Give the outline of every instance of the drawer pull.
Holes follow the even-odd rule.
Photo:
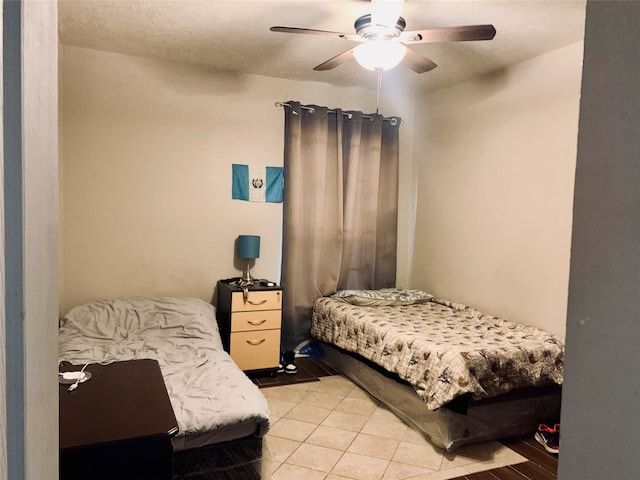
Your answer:
[[[267,299],[265,299],[263,300],[258,302],[249,300],[248,299],[248,303],[252,305],[261,305],[267,302]]]
[[[263,324],[268,321],[266,320],[268,319],[264,319],[260,320],[247,320],[247,324],[248,323],[253,326],[258,326]]]
[[[265,342],[266,340],[264,337],[263,339],[257,340],[246,340],[246,341],[249,345],[256,346],[261,344]]]

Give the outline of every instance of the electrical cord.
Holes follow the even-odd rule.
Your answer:
[[[77,373],[77,377],[74,375],[75,381],[68,387],[67,391],[72,392],[79,387],[79,383],[88,380],[87,375],[90,377],[92,373],[88,372],[85,376],[85,370],[90,364],[94,364],[106,366],[110,365],[114,363],[114,361],[90,361],[83,365],[80,371],[59,372],[59,375],[63,376],[63,379],[65,374],[70,374]],[[62,366],[69,367],[73,367],[73,364],[66,360],[58,360],[58,367]]]
[[[83,376],[84,371],[89,364],[90,363],[86,363],[81,369],[75,382],[69,386],[68,390],[69,392],[73,392],[78,386]]]

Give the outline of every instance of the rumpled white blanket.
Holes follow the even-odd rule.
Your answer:
[[[136,359],[154,359],[158,361],[179,427],[177,438],[179,446],[181,437],[217,438],[216,432],[222,429],[256,425],[256,435],[263,436],[269,428],[269,411],[267,401],[257,387],[239,368],[223,349],[215,317],[214,307],[200,299],[188,298],[159,297],[122,300],[104,300],[88,303],[74,308],[59,321],[59,361],[68,361],[74,364],[103,363]]]

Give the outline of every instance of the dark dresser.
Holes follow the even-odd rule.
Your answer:
[[[91,378],[70,392],[68,384],[59,384],[59,425],[60,479],[125,480],[170,480],[173,474],[173,451],[171,439],[179,430],[157,360],[144,360],[115,362],[107,365],[89,364],[84,370],[91,373]],[[81,370],[81,365],[67,366],[61,365],[60,371]]]

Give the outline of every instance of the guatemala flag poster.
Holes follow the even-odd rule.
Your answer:
[[[284,179],[282,167],[256,166],[237,164],[232,164],[232,199],[259,202],[268,202],[279,203],[283,202],[283,193]]]

